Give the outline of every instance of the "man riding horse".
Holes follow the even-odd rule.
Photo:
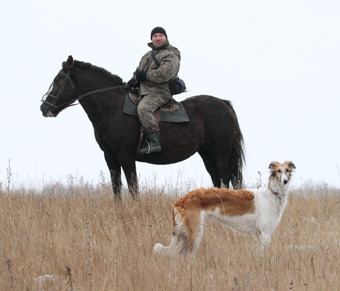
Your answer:
[[[137,69],[134,73],[133,77],[128,83],[132,86],[139,82],[140,92],[142,99],[137,108],[139,118],[147,138],[147,145],[138,152],[141,154],[146,154],[161,151],[161,146],[159,141],[160,133],[159,128],[154,115],[154,111],[173,98],[169,88],[169,81],[175,78],[179,72],[180,62],[180,51],[176,48],[169,44],[166,31],[161,27],[155,27],[151,32],[151,42],[147,45],[153,49],[147,52],[142,58]]]

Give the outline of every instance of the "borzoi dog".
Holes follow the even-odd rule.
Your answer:
[[[177,200],[174,205],[173,212],[173,219],[174,231],[170,245],[166,247],[159,243],[154,246],[153,251],[154,253],[166,255],[187,254],[195,255],[203,235],[203,226],[205,218],[211,217],[226,225],[233,230],[243,234],[250,235],[257,239],[260,253],[263,254],[269,246],[272,234],[280,222],[282,215],[287,204],[287,199],[290,179],[295,166],[292,162],[286,162],[281,164],[277,162],[273,162],[269,165],[270,173],[268,188],[240,190],[234,190],[214,188],[205,189],[201,188],[190,192],[185,196]]]

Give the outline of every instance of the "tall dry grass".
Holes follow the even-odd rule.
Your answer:
[[[309,194],[298,189],[293,191],[280,225],[273,235],[269,250],[264,258],[257,257],[254,248],[255,244],[251,238],[238,235],[215,223],[208,223],[205,228],[205,233],[195,259],[158,257],[151,254],[154,243],[160,242],[166,245],[170,242],[172,228],[171,207],[176,198],[184,194],[179,187],[157,187],[153,185],[143,185],[139,202],[133,201],[126,192],[121,203],[115,204],[109,185],[102,184],[96,187],[82,181],[64,186],[57,183],[47,186],[42,190],[0,188],[0,290],[223,290],[340,290],[340,284],[340,251],[340,234],[339,230],[340,208],[339,190],[334,189],[332,195],[324,195],[324,189],[318,189],[321,199],[315,191]]]

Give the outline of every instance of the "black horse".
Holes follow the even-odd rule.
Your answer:
[[[183,161],[198,152],[202,158],[215,187],[220,187],[222,182],[228,187],[230,181],[235,188],[239,188],[242,184],[242,170],[244,158],[243,145],[243,138],[235,112],[230,102],[210,96],[202,95],[189,98],[182,102],[190,121],[182,123],[176,123],[160,122],[160,141],[162,148],[161,152],[140,156],[135,156],[140,134],[141,124],[137,117],[123,113],[124,100],[128,89],[121,78],[91,64],[73,60],[71,55],[62,65],[62,69],[55,78],[48,92],[44,96],[40,108],[44,117],[56,117],[58,113],[78,100],[84,109],[93,125],[96,140],[103,151],[111,176],[113,191],[117,199],[121,199],[121,168],[123,168],[127,181],[129,190],[133,197],[138,194],[138,185],[136,171],[136,161],[158,164],[169,164]]]

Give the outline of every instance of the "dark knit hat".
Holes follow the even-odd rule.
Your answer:
[[[152,40],[152,36],[157,33],[161,33],[165,35],[167,39],[167,35],[165,30],[161,27],[155,27],[151,32],[151,38]]]

